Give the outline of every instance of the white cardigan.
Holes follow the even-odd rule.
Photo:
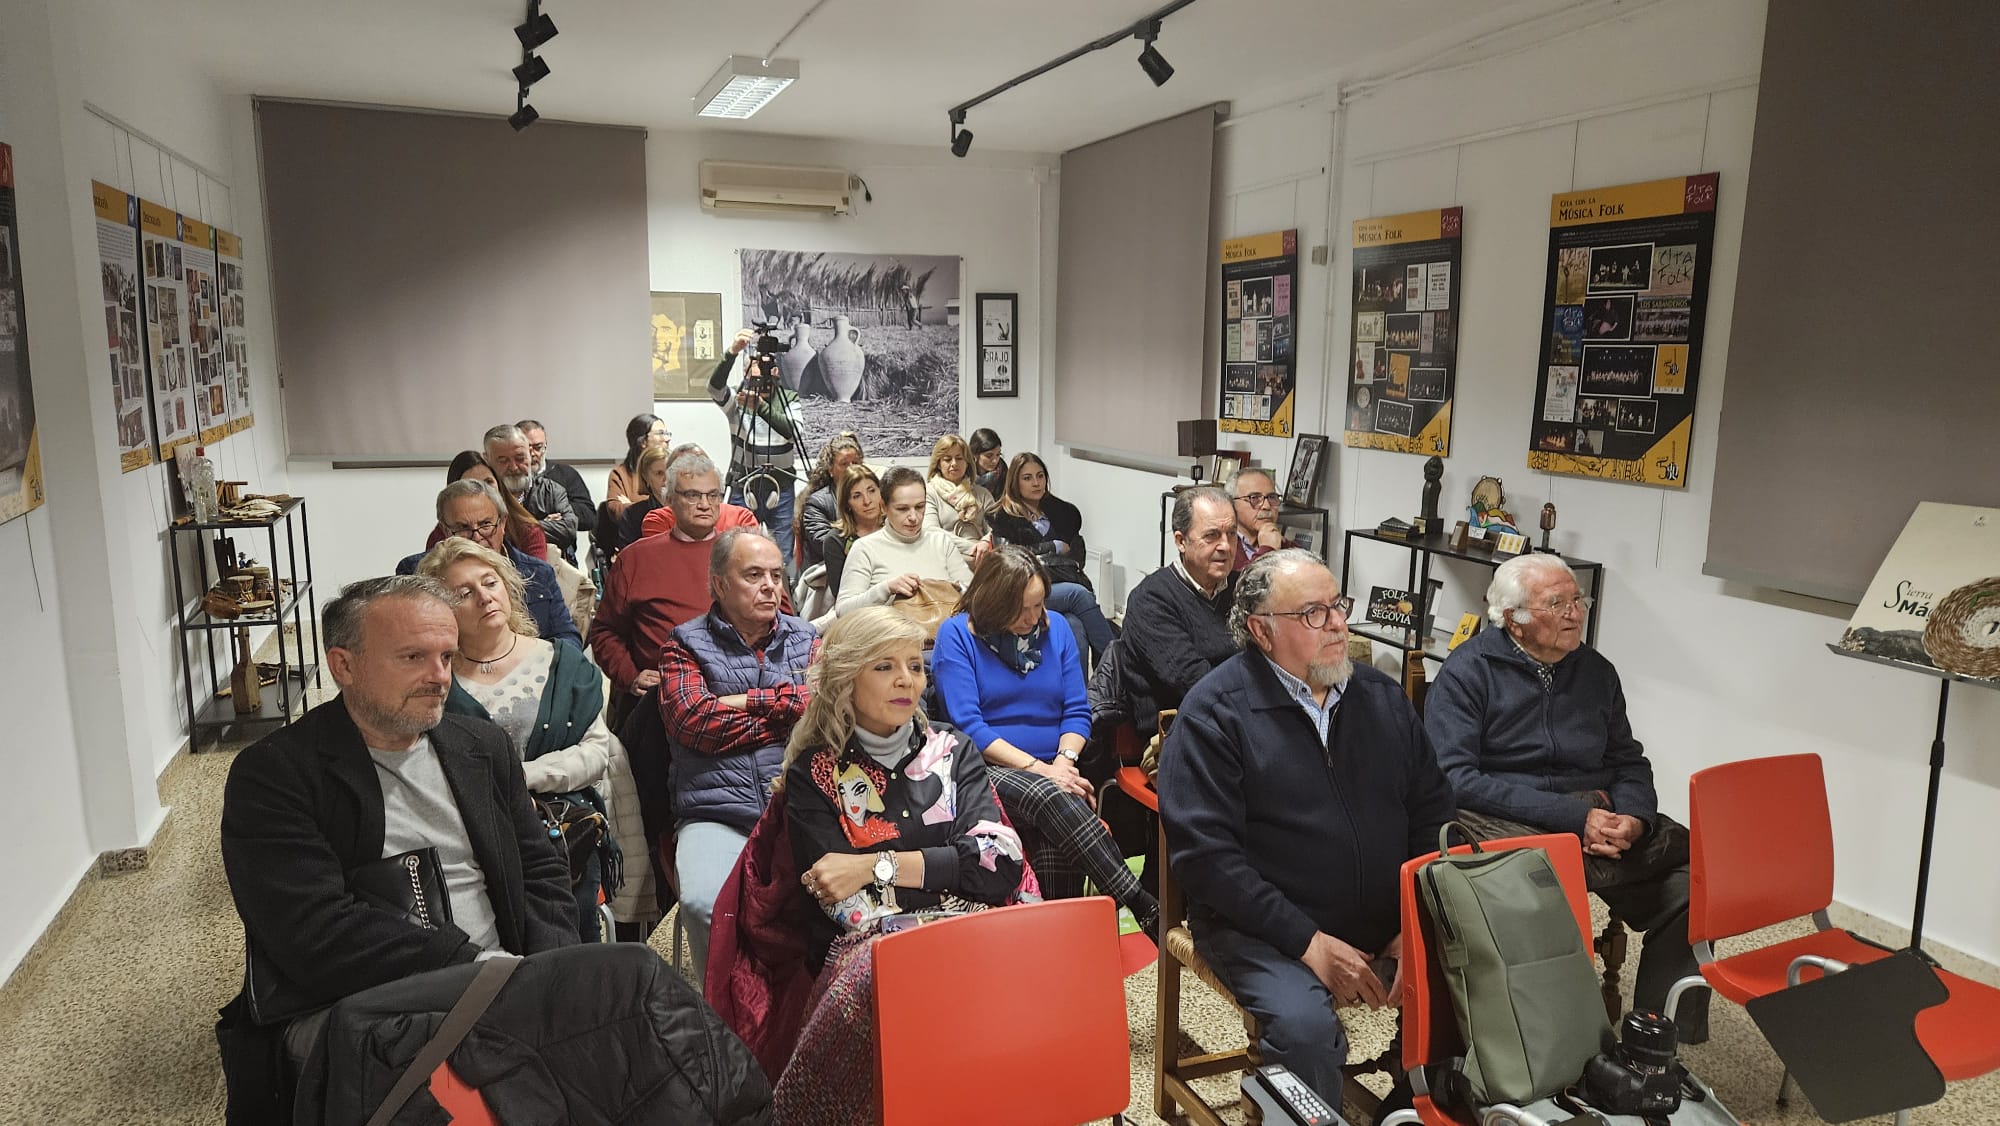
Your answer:
[[[893,600],[887,581],[908,572],[923,578],[949,580],[962,589],[972,578],[956,537],[935,527],[923,527],[914,541],[903,542],[887,526],[856,541],[850,549],[844,567],[835,613],[843,614],[872,605],[886,605]]]

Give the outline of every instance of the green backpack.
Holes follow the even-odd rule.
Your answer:
[[[1418,871],[1419,899],[1427,919],[1432,946],[1449,987],[1457,1023],[1466,1051],[1461,1071],[1475,1106],[1504,1102],[1520,1104],[1554,1095],[1578,1080],[1590,1059],[1604,1049],[1611,1032],[1598,991],[1595,970],[1558,877],[1544,849],[1483,851],[1463,824],[1451,821],[1439,831],[1439,857]],[[1454,827],[1474,847],[1471,853],[1450,855],[1447,842]]]

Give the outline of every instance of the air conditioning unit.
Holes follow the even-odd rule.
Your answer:
[[[720,211],[746,211],[830,215],[845,215],[851,210],[850,175],[846,169],[723,161],[702,161],[699,166],[700,197],[703,208]]]

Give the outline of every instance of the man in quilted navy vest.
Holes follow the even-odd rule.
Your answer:
[[[810,623],[780,611],[785,587],[784,558],[778,547],[759,527],[726,530],[715,540],[710,561],[710,612],[676,627],[661,654],[661,711],[671,748],[670,777],[674,803],[674,874],[699,981],[704,978],[712,906],[770,796],[770,785],[781,770],[785,745],[809,698],[804,675],[817,650],[818,635]]]

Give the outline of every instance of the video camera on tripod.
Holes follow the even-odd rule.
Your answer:
[[[768,400],[774,397],[782,381],[777,356],[790,350],[792,344],[778,339],[776,322],[752,321],[751,326],[758,334],[750,355],[745,375],[741,386],[742,390]]]
[[[750,327],[758,333],[754,346],[745,349],[749,356],[739,395],[750,396],[763,403],[775,403],[780,413],[785,410],[783,395],[789,394],[783,383],[778,356],[789,351],[791,344],[778,338],[776,322],[752,321]],[[785,490],[793,483],[794,466],[808,460],[801,435],[795,431],[789,435],[791,447],[789,465],[760,459],[738,484],[747,505],[767,528]]]

